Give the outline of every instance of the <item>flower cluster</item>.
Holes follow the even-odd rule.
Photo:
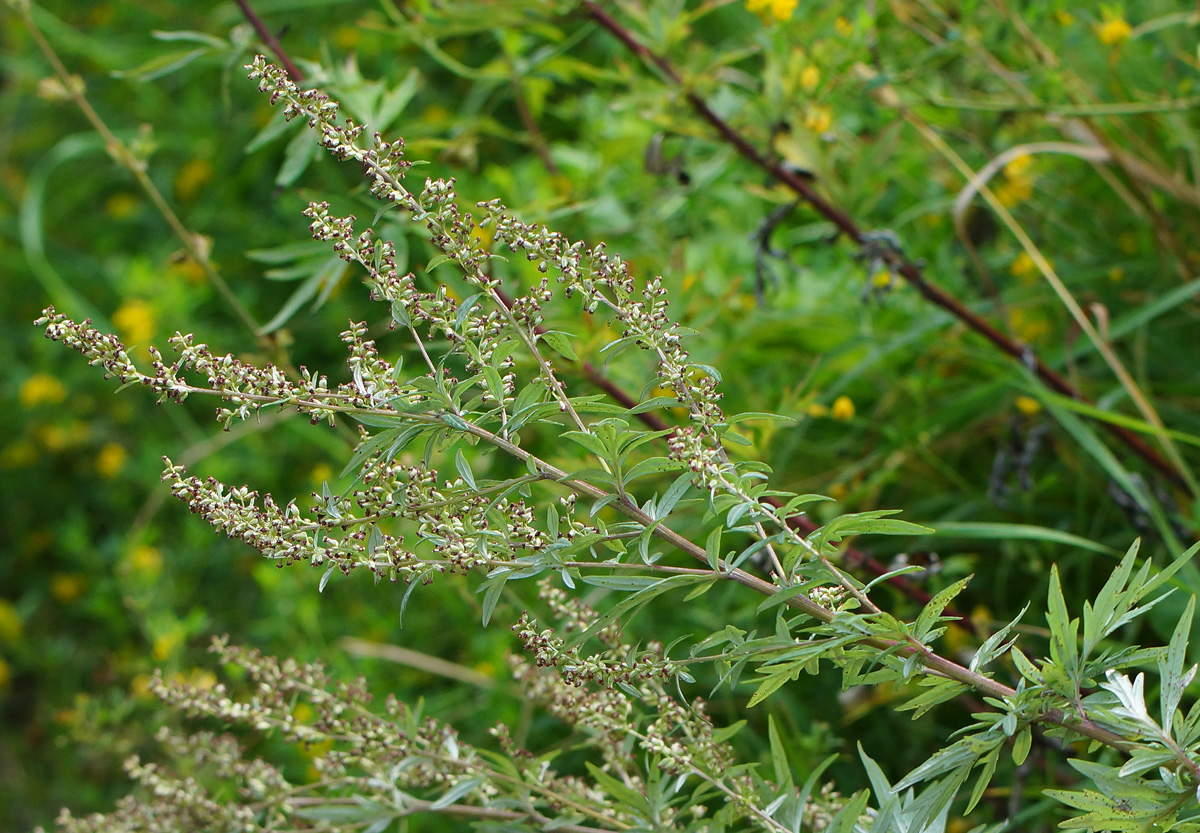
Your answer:
[[[670,679],[678,673],[675,666],[662,655],[662,644],[650,643],[637,658],[615,658],[608,652],[584,657],[578,645],[568,649],[566,640],[557,636],[553,628],[538,629],[537,621],[524,612],[512,628],[538,667],[556,668],[566,684],[580,686],[594,682],[607,687],[623,684],[628,685],[655,679],[664,680]]]
[[[622,341],[653,352],[658,360],[658,385],[673,392],[688,409],[691,419],[707,427],[720,423],[723,417],[719,404],[718,379],[711,370],[695,364],[682,344],[684,331],[667,316],[668,300],[660,277],[651,278],[639,291],[625,261],[620,256],[609,253],[602,242],[589,250],[581,241],[570,242],[561,234],[546,227],[527,224],[509,215],[498,199],[479,204],[488,213],[484,223],[493,226],[495,239],[506,244],[510,250],[538,263],[539,271],[555,270],[568,298],[579,293],[584,311],[592,313],[603,307],[623,325]]]

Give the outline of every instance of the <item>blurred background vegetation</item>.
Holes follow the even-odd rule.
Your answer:
[[[112,160],[17,14],[5,11],[1,125],[0,396],[0,830],[50,823],[58,808],[105,810],[126,788],[121,759],[151,750],[159,712],[144,690],[153,669],[210,680],[205,649],[212,634],[368,677],[377,690],[417,699],[477,740],[498,719],[552,744],[555,728],[526,710],[507,684],[508,623],[527,603],[513,595],[496,628],[481,631],[470,582],[445,581],[419,591],[401,629],[397,614],[403,589],[335,580],[318,596],[319,571],[277,568],[212,532],[169,499],[157,481],[164,453],[206,475],[299,501],[341,472],[353,436],[281,415],[220,432],[209,401],[159,409],[142,391],[122,392],[30,325],[48,302],[144,348],[179,331],[257,362],[279,357],[343,378],[341,331],[348,320],[378,320],[351,270],[308,237],[301,209],[320,198],[369,220],[376,210],[355,171],[320,155],[300,126],[282,124],[240,69],[262,45],[235,3],[39,3],[31,16],[108,127],[124,140],[253,318],[258,335],[221,296],[134,178]],[[759,426],[746,453],[771,462],[781,487],[834,497],[818,513],[893,508],[944,533],[923,540],[859,541],[882,564],[903,556],[935,564],[923,588],[977,575],[961,602],[981,629],[1044,596],[1049,564],[1057,561],[1078,606],[1136,535],[1159,560],[1197,537],[1197,503],[1187,487],[1161,477],[1100,427],[1047,398],[1028,372],[834,233],[834,227],[716,137],[677,87],[644,65],[575,3],[267,0],[253,6],[300,68],[359,120],[408,142],[409,156],[457,178],[464,205],[499,196],[521,216],[623,253],[639,276],[664,275],[676,317],[701,332],[690,349],[723,372],[726,411],[772,411],[796,420]],[[927,270],[927,276],[1068,378],[1108,420],[1143,427],[1142,415],[1016,238],[977,196],[955,229],[954,200],[967,183],[946,149],[977,171],[1013,147],[1055,141],[1104,150],[1110,161],[1018,151],[996,170],[989,187],[1045,256],[1169,429],[1186,470],[1200,445],[1200,134],[1196,5],[1162,0],[1128,4],[951,0],[646,2],[605,7],[763,153],[810,177],[816,189]],[[785,689],[770,704],[802,762],[848,752],[834,772],[843,794],[863,785],[852,750],[859,739],[893,777],[924,758],[964,717],[953,703],[917,724],[887,709],[890,691],[839,696],[837,680],[810,678]],[[710,629],[751,616],[756,600],[710,593],[703,608],[667,607],[642,624],[658,633]],[[750,760],[764,755],[765,713],[730,695],[710,709],[718,721],[751,720],[740,740]],[[603,366],[604,321],[574,321],[564,306],[558,328],[580,332],[579,356]],[[350,637],[455,662],[463,684],[418,657],[375,659]],[[412,270],[430,258],[420,235],[384,218]],[[637,398],[643,381],[633,368],[614,364],[605,371]],[[304,750],[274,749],[303,772]],[[970,648],[971,637],[954,630],[950,651]],[[1019,808],[1037,829],[1038,801]],[[1010,797],[997,793],[990,809],[1002,816]],[[1030,785],[1062,777],[1049,766]]]

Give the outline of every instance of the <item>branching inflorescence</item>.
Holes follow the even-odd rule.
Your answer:
[[[509,302],[469,214],[459,209],[452,181],[429,179],[419,194],[406,188],[403,142],[361,141],[364,127],[339,120],[337,105],[320,91],[300,91],[281,70],[257,58],[249,73],[290,118],[303,117],[332,155],[361,164],[374,197],[425,225],[440,261],[454,264],[474,293],[460,302],[445,288],[422,292],[413,274],[399,275],[395,246],[317,201],[308,207],[311,234],[363,271],[373,299],[389,305],[391,326],[407,331],[420,362],[415,371],[382,358],[364,323],[354,322],[340,335],[347,348],[350,381],[331,387],[326,376],[303,368],[296,379],[273,366],[255,367],[177,333],[170,361],[151,346],[149,372],[139,369],[120,340],[47,309],[39,324],[125,386],[140,385],[176,403],[201,392],[223,400],[216,417],[227,427],[270,407],[295,408],[316,423],[348,416],[364,427],[346,472],[356,480],[341,496],[324,487],[306,515],[297,504],[192,476],[168,459],[163,477],[175,495],[216,528],[279,563],[306,562],[331,574],[359,571],[414,587],[444,573],[486,572],[481,588],[486,622],[508,581],[542,577],[541,596],[560,625],[545,629],[527,612],[513,626],[532,661],[514,660],[514,673],[534,698],[588,738],[603,763],[590,780],[555,774],[549,762],[518,749],[504,726],[494,730],[508,763],[460,744],[453,731],[390,700],[381,716],[372,712],[362,684],[331,688],[322,670],[216,644],[222,659],[242,665],[257,683],[250,698],[159,680],[159,695],[183,711],[277,732],[298,743],[334,745],[314,760],[329,788],[354,794],[363,827],[426,810],[566,830],[660,828],[713,812],[721,825],[743,820],[761,829],[918,830],[944,825],[950,802],[975,767],[981,768],[969,806],[980,800],[1006,744],[1020,764],[1038,725],[1133,752],[1165,773],[1153,786],[1155,819],[1176,818],[1197,783],[1200,710],[1175,721],[1179,697],[1193,673],[1183,667],[1180,630],[1163,673],[1171,687],[1162,721],[1150,720],[1140,687],[1116,671],[1137,661],[1136,652],[1101,652],[1099,642],[1154,603],[1138,603],[1171,575],[1133,574],[1135,547],[1084,618],[1083,648],[1077,645],[1079,620],[1068,617],[1054,576],[1048,621],[1054,637],[1050,656],[1035,663],[1014,647],[1011,624],[985,641],[967,667],[944,658],[931,647],[944,629],[944,612],[966,580],[937,594],[914,622],[904,622],[876,607],[864,585],[837,567],[838,543],[850,534],[924,531],[876,511],[838,518],[804,537],[788,525],[814,497],[771,490],[766,465],[733,461],[725,448],[739,419],[722,413],[716,370],[693,361],[682,344],[687,332],[670,320],[662,280],[635,281],[620,256],[516,219],[496,200],[478,204],[497,241],[536,265],[539,275],[526,293]],[[757,669],[752,706],[825,659],[843,668],[847,683],[921,683],[909,707],[918,715],[973,688],[994,711],[977,714],[972,730],[893,787],[873,774],[880,809],[868,812],[864,793],[851,800],[795,787],[782,771],[769,782],[748,766],[734,767],[725,734],[713,728],[698,700],[686,706],[670,690],[693,680],[689,666],[711,662],[723,683],[736,683],[747,666]],[[653,357],[652,387],[670,393],[629,410],[567,389],[554,363],[575,358],[567,335],[545,329],[544,306],[555,297],[552,280],[588,314],[607,314],[621,332],[605,351],[637,347]],[[726,626],[693,645],[688,658],[672,658],[670,645],[624,643],[619,626],[642,605],[679,588],[699,593],[730,580],[772,597],[762,605],[776,617],[767,635]],[[218,772],[243,782],[243,808],[218,818],[229,825],[304,817],[307,799],[266,764],[245,761],[223,740],[206,753]],[[458,444],[486,446],[514,459],[524,472],[501,480],[481,480]],[[628,594],[613,609],[599,613],[551,585],[551,576]],[[629,417],[661,405],[683,406],[688,424],[660,431],[634,430]],[[135,760],[129,771],[158,795],[200,788]],[[704,546],[669,523],[700,506]],[[559,439],[553,457],[529,451],[531,430],[542,427]],[[187,811],[194,827],[226,811],[198,798]],[[1014,688],[992,677],[1000,658],[1010,657],[1019,676]],[[317,720],[300,722],[289,708],[294,697],[312,702]],[[769,565],[770,582],[741,569],[753,559]],[[663,546],[690,556],[689,567],[665,563]],[[1103,673],[1110,679],[1100,694],[1083,693]],[[422,463],[404,452],[424,439]],[[167,737],[169,746],[194,748],[198,741]],[[442,474],[434,460],[449,462],[452,447],[454,474]],[[907,789],[921,782],[930,786],[918,800]],[[439,799],[417,798],[407,790],[433,791]],[[693,777],[700,784],[688,798],[682,788]]]

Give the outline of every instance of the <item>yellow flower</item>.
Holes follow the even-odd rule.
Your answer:
[[[30,408],[43,404],[59,404],[66,398],[67,392],[64,386],[53,376],[43,373],[38,373],[25,380],[20,387],[18,397],[22,407]]]
[[[306,757],[313,758],[326,755],[332,749],[333,745],[333,740],[326,739],[322,741],[314,743],[303,743],[299,744],[300,750]]]
[[[823,404],[814,402],[807,407],[806,412],[810,417],[817,418],[822,418],[828,416],[829,412],[829,408]]]
[[[162,568],[162,558],[160,550],[153,546],[143,544],[135,547],[128,553],[127,560],[130,570],[140,575],[152,578],[158,576]]]
[[[142,201],[137,195],[126,192],[119,192],[109,197],[105,202],[104,211],[109,218],[116,220],[121,220],[133,214],[140,208]]]
[[[1108,270],[1107,275],[1110,281],[1117,283],[1122,281],[1125,276],[1125,270],[1119,266],[1113,266]]]
[[[10,644],[15,644],[20,638],[22,634],[22,621],[13,604],[6,600],[0,599],[0,639]]]
[[[853,418],[855,414],[855,406],[852,400],[848,396],[842,395],[835,400],[830,411],[830,415],[834,420],[841,421],[847,421]]]
[[[197,668],[192,671],[189,681],[191,685],[200,690],[210,690],[215,687],[218,681],[216,676],[211,670],[204,668]]]
[[[1132,32],[1132,26],[1118,14],[1107,11],[1104,14],[1104,22],[1095,27],[1096,34],[1103,44],[1111,46],[1117,46],[1128,40]]]
[[[799,82],[802,88],[807,92],[812,92],[819,85],[821,74],[819,69],[815,66],[809,64],[800,74]]]
[[[213,167],[207,159],[192,159],[182,165],[174,177],[174,190],[177,198],[182,201],[190,201],[195,198],[200,189],[211,180],[213,173]]]
[[[1030,199],[1033,193],[1032,180],[1026,177],[1014,179],[1008,179],[996,186],[993,192],[1000,203],[1007,208]]]
[[[89,433],[89,427],[86,422],[74,421],[65,426],[54,424],[47,424],[38,426],[34,433],[37,440],[47,449],[51,451],[60,451],[66,448],[80,444],[86,439]]]
[[[334,473],[331,467],[326,462],[320,462],[315,465],[310,472],[309,477],[310,483],[315,486],[319,486],[323,482],[329,482],[333,480]]]
[[[356,26],[342,26],[335,31],[334,36],[334,42],[339,49],[345,51],[350,51],[356,48],[360,44],[362,37],[362,33]]]
[[[137,299],[131,299],[124,304],[113,314],[113,323],[120,333],[123,340],[128,344],[145,345],[153,335],[156,329],[156,323],[153,310],[147,302]]]
[[[772,0],[771,4],[771,13],[778,21],[785,21],[791,18],[798,4],[797,0]]]
[[[844,37],[846,37],[853,33],[854,29],[854,25],[843,16],[839,16],[835,21],[835,29],[838,34]]]
[[[756,14],[766,22],[770,22],[772,18],[777,21],[785,21],[791,18],[798,4],[798,0],[746,0],[746,8],[751,12]]]
[[[152,644],[152,655],[155,660],[159,662],[163,662],[174,654],[182,642],[182,635],[177,629],[156,637]]]
[[[117,476],[123,468],[129,455],[123,446],[115,442],[108,442],[100,449],[96,459],[96,469],[103,477],[111,479]]]
[[[1017,397],[1015,401],[1016,408],[1023,414],[1028,415],[1033,415],[1039,412],[1042,407],[1040,401],[1033,397],[1023,395]]]
[[[0,658],[0,691],[8,691],[11,684],[11,678],[12,676],[10,667],[6,661],[2,658]]]
[[[50,577],[50,594],[58,602],[64,605],[72,603],[82,596],[85,590],[85,584],[82,577],[77,574],[57,573]]]
[[[829,494],[828,496],[837,501],[843,500],[848,495],[848,487],[843,483],[839,482],[831,485],[828,490]]]
[[[1056,19],[1061,26],[1070,26],[1074,21],[1074,16],[1065,10],[1061,9],[1056,11]]]
[[[1027,344],[1036,342],[1051,332],[1050,324],[1043,318],[1027,315],[1023,309],[1014,309],[1010,315],[1010,321],[1014,332],[1021,341]]]
[[[1009,269],[1010,273],[1024,283],[1031,283],[1038,273],[1037,267],[1032,258],[1026,251],[1021,251],[1012,262]]]
[[[1027,154],[1022,154],[1009,161],[1004,167],[1004,174],[1007,179],[1015,179],[1022,178],[1028,171],[1033,162],[1033,157]]]
[[[804,126],[815,133],[824,133],[831,128],[833,120],[831,108],[821,105],[814,105],[807,108],[804,119]]]
[[[140,699],[151,699],[150,684],[152,680],[151,675],[144,673],[139,673],[133,677],[129,684],[129,692],[131,696]]]

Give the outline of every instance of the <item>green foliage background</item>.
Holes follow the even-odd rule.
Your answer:
[[[570,3],[363,4],[277,0],[256,7],[293,57],[326,68],[325,88],[457,181],[465,205],[498,196],[524,217],[623,253],[639,276],[664,275],[677,319],[702,332],[691,346],[697,360],[721,369],[726,412],[771,411],[795,418],[794,426],[763,424],[746,453],[770,461],[783,488],[835,496],[819,513],[902,507],[905,518],[944,530],[937,538],[859,541],[885,565],[901,552],[936,553],[942,571],[924,581],[929,592],[975,573],[962,605],[984,628],[1044,596],[1049,565],[1056,561],[1076,606],[1088,597],[1135,535],[1160,559],[1196,537],[1196,502],[1155,475],[1096,425],[1038,404],[1038,387],[1023,369],[899,282],[894,288],[809,208],[801,205],[774,230],[764,272],[757,272],[754,233],[788,196],[717,138],[678,94]],[[104,810],[126,789],[120,759],[150,749],[157,712],[142,690],[151,670],[202,676],[211,634],[368,676],[379,691],[425,698],[440,717],[478,735],[498,719],[554,744],[555,726],[525,710],[506,682],[507,628],[478,629],[479,604],[464,581],[421,588],[401,630],[397,615],[402,589],[335,580],[318,596],[315,570],[279,570],[193,520],[156,485],[163,453],[212,475],[288,499],[335,482],[352,436],[287,417],[220,432],[205,401],[159,409],[141,392],[111,395],[112,385],[29,326],[48,302],[144,345],[183,330],[221,349],[265,361],[259,341],[218,297],[129,175],[113,164],[83,116],[44,82],[49,70],[17,15],[5,14],[0,261],[4,286],[0,428],[0,829],[50,823],[57,808]],[[1081,116],[1111,146],[1143,159],[1179,190],[1065,155],[1035,155],[1000,172],[992,186],[1113,344],[1194,466],[1200,426],[1197,320],[1198,139],[1194,5],[1148,0],[1128,9],[1067,3],[893,2],[873,17],[858,3],[827,2],[764,6],[758,16],[738,2],[615,4],[614,12],[758,148],[814,173],[818,188],[868,229],[889,229],[936,282],[1035,350],[1108,413],[1139,419],[1124,392],[1013,239],[981,204],[966,220],[997,290],[990,298],[950,218],[963,176],[879,95],[885,84],[976,170],[1013,145],[1062,140],[1061,119]],[[357,278],[308,238],[301,208],[319,198],[369,219],[374,210],[355,173],[316,153],[296,125],[282,127],[240,69],[259,46],[235,5],[143,2],[39,5],[34,17],[108,125],[147,156],[149,173],[187,227],[209,238],[222,274],[295,365],[345,371],[337,331],[369,314]],[[859,740],[893,777],[919,762],[966,718],[954,703],[915,724],[887,709],[894,691],[839,698],[836,681],[810,679],[785,688],[769,704],[803,764],[841,750],[846,764],[831,771],[845,794],[862,784],[852,751]],[[717,592],[698,607],[650,611],[647,633],[685,632],[745,618],[752,602]],[[418,667],[347,652],[343,636],[400,645],[483,674],[489,685],[463,685]],[[747,694],[712,704],[716,720],[750,719],[746,756],[765,756],[766,707],[745,711]],[[997,451],[1035,430],[1046,434],[1023,472],[996,470]],[[582,358],[603,366],[604,321],[566,321]],[[1123,511],[1111,484],[1144,477],[1143,511]],[[631,367],[612,365],[611,377],[637,398],[642,382]],[[660,139],[663,159],[678,157],[687,179],[645,161]],[[431,257],[422,240],[405,237],[413,270]],[[1167,604],[1148,625],[1170,635]],[[525,602],[511,596],[502,622],[513,621]],[[1049,822],[1035,803],[1029,829]],[[280,750],[303,770],[303,750]]]

